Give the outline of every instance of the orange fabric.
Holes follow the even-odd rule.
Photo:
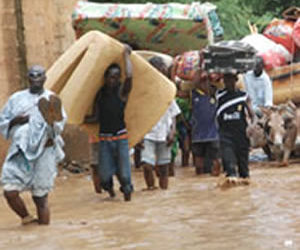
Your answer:
[[[98,135],[90,135],[89,138],[89,140],[88,140],[90,144],[94,143],[98,143],[99,142],[99,138]]]
[[[112,141],[124,139],[128,139],[128,134],[126,133],[124,134],[123,134],[115,136],[99,136],[99,141]]]

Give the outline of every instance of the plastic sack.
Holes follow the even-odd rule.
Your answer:
[[[257,55],[262,56],[262,57],[264,61],[264,66],[266,70],[270,70],[270,69],[285,65],[286,64],[292,60],[292,55],[285,47],[280,44],[278,44],[264,36],[265,35],[257,34],[252,34],[243,38],[241,41],[249,44],[254,47],[257,51]]]
[[[266,37],[279,44],[283,45],[291,54],[295,54],[295,46],[294,41],[292,35],[295,22],[293,21],[285,20],[281,20],[275,19],[266,27],[263,33]]]

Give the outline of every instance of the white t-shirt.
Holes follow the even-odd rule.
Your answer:
[[[172,119],[177,116],[181,112],[175,100],[173,100],[171,104],[165,113],[160,119],[156,125],[152,128],[150,132],[145,135],[145,139],[147,139],[157,141],[166,141],[168,133],[170,132],[171,127],[172,123]]]

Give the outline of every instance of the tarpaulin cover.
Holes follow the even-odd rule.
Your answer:
[[[168,54],[174,56],[190,50],[199,50],[207,45],[212,43],[223,36],[223,31],[216,13],[216,6],[209,3],[200,4],[198,1],[191,4],[181,4],[177,3],[163,4],[154,4],[150,3],[144,4],[103,4],[79,1],[73,13],[73,22],[74,28],[78,37],[91,30],[99,30],[121,41],[129,44],[135,49],[139,49],[156,51]]]

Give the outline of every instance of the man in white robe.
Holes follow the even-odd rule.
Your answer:
[[[66,115],[61,105],[59,98],[53,93],[43,87],[46,77],[45,71],[43,67],[37,65],[28,70],[29,88],[15,93],[8,100],[0,114],[0,133],[7,139],[11,139],[11,144],[2,168],[1,183],[4,189],[4,195],[10,207],[22,220],[22,224],[26,224],[31,222],[36,221],[40,224],[49,224],[50,218],[50,214],[48,206],[48,192],[52,189],[57,172],[56,167],[57,163],[64,158],[64,153],[62,149],[64,143],[60,135],[66,121]],[[29,213],[19,193],[26,190],[30,190],[36,207],[38,219],[36,220]]]

